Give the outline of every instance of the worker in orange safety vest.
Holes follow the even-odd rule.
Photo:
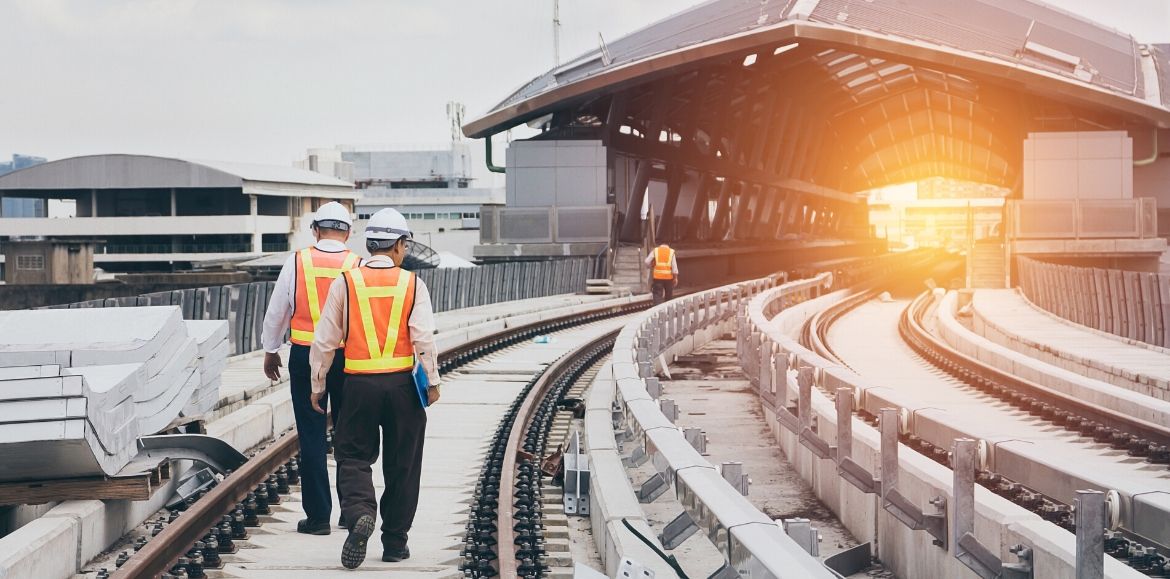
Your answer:
[[[366,247],[372,255],[358,267],[344,273],[331,285],[310,352],[314,403],[325,395],[325,373],[338,349],[344,348],[345,390],[335,442],[335,455],[338,465],[338,491],[349,534],[342,547],[341,562],[345,568],[356,568],[365,560],[367,543],[373,534],[377,514],[381,515],[382,562],[398,562],[410,557],[407,541],[419,500],[423,447],[427,416],[422,400],[432,404],[440,398],[440,381],[434,337],[434,317],[429,293],[424,281],[402,267],[412,235],[404,216],[392,209],[383,209],[372,215],[366,227]],[[370,470],[380,453],[385,484],[379,507]]]
[[[290,390],[300,449],[300,471],[303,508],[307,517],[297,524],[297,532],[315,535],[329,535],[332,501],[327,466],[327,417],[312,410],[309,351],[330,284],[344,271],[357,265],[359,256],[345,247],[353,224],[349,210],[336,201],[320,206],[313,216],[311,228],[317,243],[290,255],[277,279],[265,316],[261,344],[266,352],[263,365],[265,375],[274,382],[280,379],[281,358],[279,353],[286,331],[290,334],[289,369]],[[339,357],[329,373],[326,388],[338,408],[344,377],[342,371],[344,360]],[[336,411],[332,417],[336,428],[338,417]]]
[[[661,288],[665,300],[672,300],[674,288],[678,286],[678,269],[675,251],[666,244],[662,244],[653,249],[645,260],[645,265],[651,268],[651,276],[652,290]]]

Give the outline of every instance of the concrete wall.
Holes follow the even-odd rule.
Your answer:
[[[511,143],[507,150],[507,163],[506,198],[508,207],[584,207],[606,205],[607,177],[606,150],[599,140],[558,140],[554,141],[518,141]]]
[[[1125,131],[1030,133],[1024,144],[1024,162],[1023,197],[1027,200],[1108,199],[1131,199],[1134,195],[1133,154],[1133,142]]]

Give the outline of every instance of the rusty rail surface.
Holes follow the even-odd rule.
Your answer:
[[[500,579],[514,579],[518,577],[518,566],[514,515],[511,498],[516,491],[515,480],[518,470],[519,453],[523,452],[524,437],[539,405],[549,394],[552,386],[563,376],[576,361],[598,346],[608,341],[612,342],[619,332],[620,328],[604,334],[577,348],[572,352],[560,357],[543,371],[525,398],[511,425],[503,463],[499,492],[500,504],[497,510],[497,529],[499,534],[497,546],[497,560]]]

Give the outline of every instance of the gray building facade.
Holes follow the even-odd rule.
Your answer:
[[[11,197],[0,197],[0,217],[31,218],[40,218],[47,217],[47,204],[44,199]],[[9,162],[0,162],[0,175],[48,162],[46,158],[27,155],[14,154]]]

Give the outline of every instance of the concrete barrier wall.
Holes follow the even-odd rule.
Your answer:
[[[1122,337],[1163,347],[1170,347],[1170,274],[1164,274],[1060,265],[1048,263],[1021,256],[1018,260],[1018,273],[1020,289],[1031,302],[1054,314],[1082,325]]]
[[[781,289],[773,289],[754,299],[748,307],[738,331],[744,368],[761,398],[777,438],[787,457],[826,505],[859,540],[874,542],[876,555],[896,576],[905,578],[978,577],[957,558],[955,545],[937,546],[926,532],[912,530],[883,508],[879,493],[865,493],[843,478],[836,460],[820,458],[799,440],[798,433],[782,426],[776,416],[786,407],[801,405],[797,378],[800,368],[812,368],[814,383],[808,403],[810,431],[830,445],[839,447],[836,403],[821,391],[835,392],[837,388],[850,388],[857,406],[875,415],[883,408],[896,408],[901,418],[901,431],[934,438],[946,449],[953,438],[971,436],[954,425],[962,422],[937,410],[932,411],[819,356],[799,344],[785,328],[799,327],[811,313],[824,309],[839,298],[833,294],[815,299],[805,307],[782,309],[773,319],[764,312],[777,310],[773,304],[784,299]],[[974,536],[1004,563],[1016,561],[1009,548],[1018,543],[1032,548],[1036,577],[1071,578],[1075,576],[1075,536],[977,485],[975,491]],[[931,500],[944,499],[948,524],[954,524],[953,472],[948,468],[904,447],[898,456],[897,490],[925,513],[933,511]],[[880,431],[852,415],[849,458],[877,481],[882,477]],[[1115,560],[1106,559],[1106,576],[1138,579],[1143,575]]]
[[[757,509],[684,439],[682,432],[667,419],[647,390],[644,379],[652,374],[655,359],[689,352],[729,329],[749,297],[775,284],[777,280],[769,278],[724,287],[681,298],[646,311],[624,329],[616,340],[612,365],[613,387],[604,386],[589,397],[586,415],[591,454],[596,454],[602,472],[594,476],[591,494],[599,497],[597,520],[594,525],[599,549],[607,552],[606,570],[610,569],[615,557],[630,556],[647,565],[655,561],[622,549],[631,544],[614,523],[624,517],[633,521],[645,520],[619,459],[607,446],[613,429],[611,407],[615,402],[622,429],[629,429],[632,443],[644,449],[651,462],[675,492],[687,515],[724,555],[728,568],[748,577],[835,577],[834,573],[803,551],[772,519]],[[797,282],[802,291],[815,292],[823,284],[825,277],[812,282]],[[604,441],[597,447],[594,440]]]

